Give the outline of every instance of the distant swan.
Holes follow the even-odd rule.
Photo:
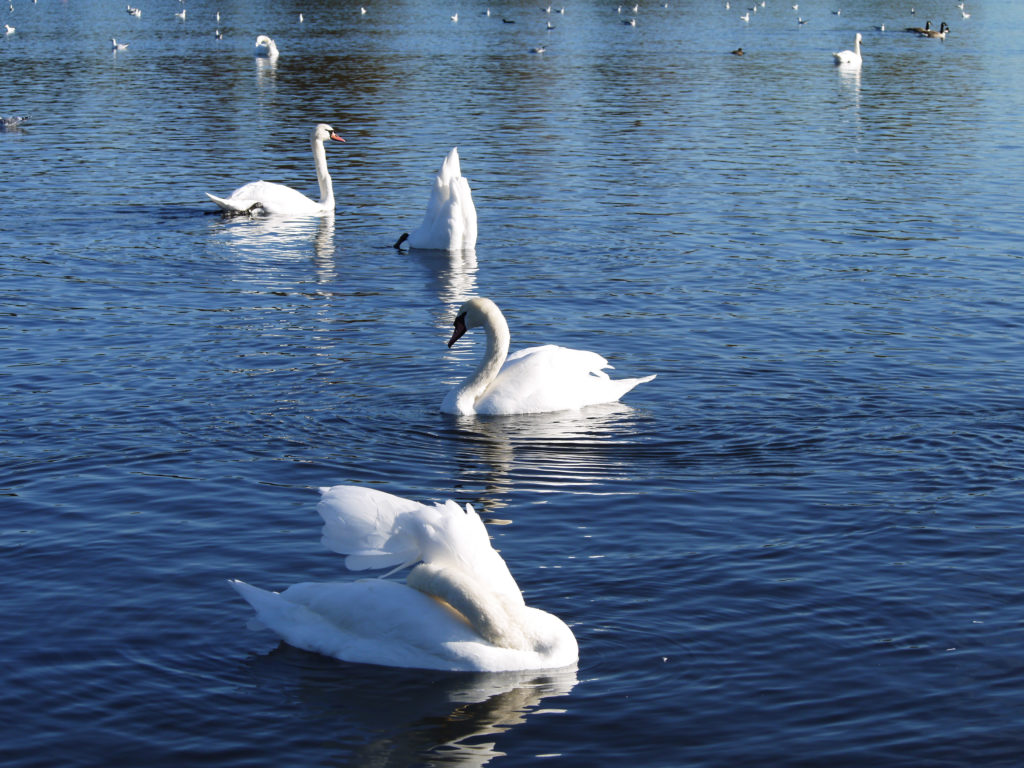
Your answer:
[[[424,669],[497,672],[568,667],[578,661],[578,645],[569,627],[556,616],[526,605],[520,590],[500,555],[492,546],[484,524],[469,504],[463,509],[453,501],[430,506],[375,490],[352,485],[320,489],[322,496],[316,509],[324,521],[322,542],[333,551],[347,555],[346,566],[352,570],[414,567],[403,583],[383,578],[356,581],[295,584],[281,593],[268,592],[233,579],[232,585],[255,610],[259,622],[295,647],[351,662]]]
[[[280,55],[274,40],[267,36],[261,34],[256,39],[254,47],[254,55],[259,57],[276,58]]]
[[[834,53],[835,64],[839,66],[850,67],[859,67],[862,63],[862,58],[860,48],[862,37],[861,33],[856,33],[855,40],[854,51],[846,50]]]
[[[484,358],[474,373],[447,393],[441,407],[442,412],[461,415],[482,414],[524,414],[576,409],[591,405],[616,401],[639,384],[655,379],[655,374],[639,378],[611,379],[603,369],[611,367],[602,356],[594,352],[549,345],[527,348],[507,356],[510,338],[507,322],[497,305],[489,299],[478,296],[463,303],[454,322],[454,331],[448,343],[449,348],[469,329],[484,326],[488,342]]]
[[[403,234],[393,247],[399,247],[407,240],[410,247],[420,249],[453,250],[470,249],[475,247],[477,236],[477,216],[468,180],[462,176],[457,148],[453,148],[444,159],[433,185],[425,214],[421,223],[411,234]]]
[[[318,202],[285,185],[261,180],[247,184],[235,190],[228,199],[221,199],[207,192],[208,197],[223,210],[230,213],[249,213],[259,209],[271,215],[314,216],[334,213],[335,203],[332,182],[328,172],[324,141],[329,140],[344,142],[343,138],[335,133],[331,126],[319,123],[312,131],[311,142],[319,185],[320,198]]]

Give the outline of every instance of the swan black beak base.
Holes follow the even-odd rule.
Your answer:
[[[460,314],[453,323],[454,329],[453,333],[447,345],[450,349],[454,343],[465,333],[467,329],[465,323],[465,314]]]

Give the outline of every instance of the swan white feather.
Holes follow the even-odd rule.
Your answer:
[[[487,348],[483,359],[474,373],[448,392],[440,409],[446,413],[462,415],[481,414],[509,415],[569,410],[618,400],[637,385],[655,379],[655,374],[637,378],[611,379],[604,369],[611,368],[606,359],[594,352],[549,345],[527,348],[508,355],[510,336],[507,322],[497,305],[488,298],[476,297],[464,303],[457,314],[449,347],[469,329],[482,326],[487,335]]]
[[[230,582],[256,612],[259,624],[270,629],[291,645],[351,662],[458,671],[505,671],[567,667],[578,660],[578,646],[570,629],[558,617],[525,605],[521,593],[502,558],[492,547],[483,523],[469,504],[464,510],[452,501],[430,506],[379,491],[352,486],[321,488],[322,497],[317,509],[325,523],[323,541],[329,548],[348,555],[346,562],[350,568],[386,567],[392,563],[419,562],[403,583],[380,578],[346,582],[296,584],[280,593],[266,591],[237,580]]]
[[[328,171],[324,141],[331,140],[344,142],[343,138],[335,133],[332,127],[326,124],[319,124],[312,130],[311,145],[315,163],[321,200],[315,201],[294,189],[281,184],[261,180],[244,185],[236,190],[226,199],[206,193],[209,198],[226,212],[236,214],[261,210],[271,215],[294,216],[316,216],[334,213],[335,203],[332,182]]]
[[[471,249],[475,247],[477,236],[477,216],[468,180],[462,176],[457,147],[451,150],[445,158],[435,179],[424,217],[420,225],[408,235],[408,243],[411,248],[447,250]],[[405,239],[404,235],[396,245],[400,245]]]

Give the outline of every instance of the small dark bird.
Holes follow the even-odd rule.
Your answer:
[[[734,55],[739,56],[740,56],[744,55],[744,51],[741,47],[730,52]]]

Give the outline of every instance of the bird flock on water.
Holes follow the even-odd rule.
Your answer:
[[[526,604],[523,595],[473,507],[452,502],[425,504],[369,488],[343,485],[322,488],[317,510],[323,521],[323,544],[343,556],[350,571],[409,569],[404,582],[384,578],[350,581],[297,584],[281,592],[266,591],[234,579],[230,583],[255,610],[256,622],[295,646],[352,662],[465,671],[502,671],[564,667],[577,663],[578,649],[572,630],[558,617]],[[616,401],[654,376],[611,378],[608,361],[596,352],[546,344],[509,352],[511,332],[500,307],[490,298],[478,296],[467,299],[454,314],[448,347],[479,328],[486,347],[475,370],[448,391],[438,406],[440,411],[461,418],[518,415],[573,410]],[[392,247],[456,252],[476,249],[477,215],[468,179],[463,177],[457,148],[450,149],[434,177],[421,223],[396,241]],[[333,216],[335,201],[325,146],[346,141],[329,123],[314,125],[309,139],[319,188],[319,199],[313,199],[284,184],[260,180],[244,184],[226,196],[206,195],[225,216]],[[835,64],[843,68],[861,68],[863,33],[853,32],[853,48],[832,53]],[[944,20],[936,30],[928,19],[923,26],[907,25],[901,31],[923,38],[945,41],[951,29]],[[282,54],[273,38],[261,32],[252,45],[252,56],[275,61]],[[744,7],[737,19],[747,30],[769,11],[769,0],[759,0]],[[622,26],[637,28],[642,17],[639,3],[613,6]],[[30,122],[27,115],[0,116],[0,132],[18,132]],[[566,15],[565,7],[541,6],[546,33],[558,28],[552,17]],[[798,28],[812,20],[800,15],[800,3],[789,3]],[[212,18],[215,40],[224,40],[219,10]],[[111,36],[113,53],[129,50],[129,41]],[[193,23],[183,2],[173,16],[181,23]],[[124,11],[134,19],[142,19],[143,9],[129,4]],[[380,6],[359,6],[359,17],[371,17]],[[448,15],[451,25],[465,25],[457,10]],[[17,27],[5,22],[3,38],[15,36]],[[530,54],[544,54],[547,42],[528,48]],[[962,1],[958,6],[963,20],[971,18]],[[517,19],[502,14],[501,24],[515,24]],[[748,53],[741,46],[730,53],[740,58]],[[842,18],[842,8],[833,8],[829,15]],[[731,0],[724,0],[724,10],[731,13]],[[297,23],[306,23],[305,13],[298,13]],[[875,31],[886,32],[884,22]]]

